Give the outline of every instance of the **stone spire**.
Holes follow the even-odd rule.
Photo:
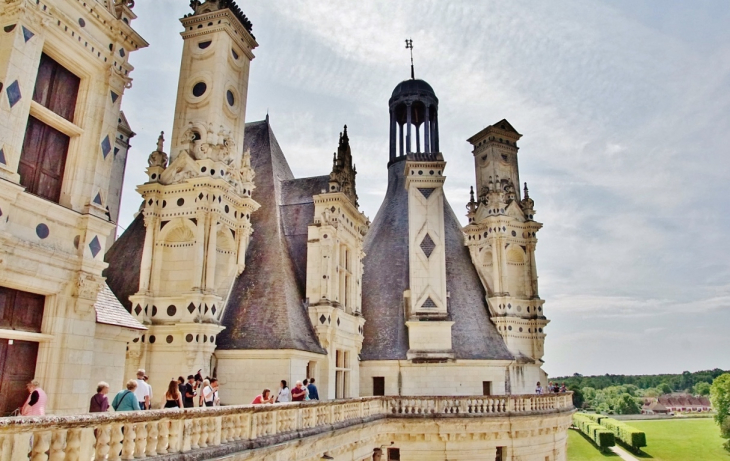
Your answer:
[[[345,124],[343,133],[340,133],[338,149],[333,158],[333,168],[330,174],[329,185],[329,192],[343,192],[357,208],[358,204],[358,198],[356,192],[355,178],[357,173],[352,161],[352,155],[347,132],[347,127]]]

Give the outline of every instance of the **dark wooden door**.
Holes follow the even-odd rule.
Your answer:
[[[38,351],[38,343],[14,340],[11,345],[9,340],[0,338],[0,416],[7,416],[22,405],[27,398],[26,384],[34,378]]]
[[[384,396],[385,394],[385,381],[384,383],[385,378],[383,377],[373,377],[373,395],[376,396]]]

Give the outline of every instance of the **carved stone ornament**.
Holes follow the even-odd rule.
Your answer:
[[[100,284],[93,275],[81,273],[76,282],[75,294],[77,297],[95,302],[100,288]]]
[[[176,184],[197,176],[198,174],[198,169],[196,163],[190,156],[186,150],[182,150],[175,159],[163,173],[160,178],[160,182],[165,185]]]

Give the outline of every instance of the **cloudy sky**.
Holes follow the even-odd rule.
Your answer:
[[[395,84],[409,76],[409,60],[403,39],[413,38],[417,77],[428,80],[440,99],[441,148],[448,163],[446,195],[460,217],[474,180],[473,159],[466,139],[491,123],[507,118],[524,136],[520,143],[521,180],[528,182],[543,227],[536,252],[541,293],[551,322],[547,330],[545,369],[550,374],[655,373],[730,367],[730,242],[725,235],[730,229],[727,199],[730,189],[730,11],[727,1],[632,0],[486,1],[357,1],[314,0],[238,1],[252,22],[259,46],[251,69],[247,121],[257,121],[270,114],[271,124],[297,177],[327,174],[339,131],[347,124],[358,172],[358,191],[363,210],[372,220],[385,193],[388,138],[388,99]],[[154,148],[158,131],[171,132],[182,42],[178,18],[189,12],[187,0],[137,0],[135,28],[151,43],[149,48],[132,54],[134,85],[125,95],[123,108],[136,134],[128,163],[120,227],[128,225],[140,202],[134,186],[144,181],[147,154]]]

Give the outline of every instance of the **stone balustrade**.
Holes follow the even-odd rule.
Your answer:
[[[267,446],[381,419],[417,417],[425,418],[515,416],[573,410],[571,393],[563,394],[455,397],[408,397],[398,396],[370,397],[322,402],[308,402],[272,405],[251,405],[208,408],[154,410],[119,413],[103,413],[57,416],[0,418],[0,460],[7,461],[103,461],[114,461],[158,457],[173,458],[182,453],[199,452],[198,459],[222,456],[240,451]]]

